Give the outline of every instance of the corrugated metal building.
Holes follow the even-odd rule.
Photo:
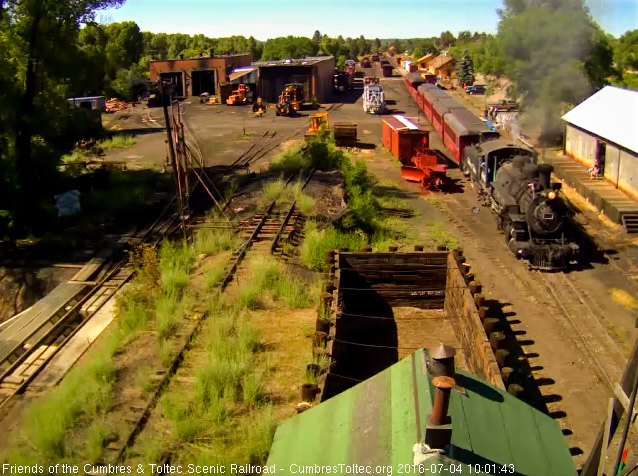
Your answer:
[[[325,473],[338,474],[419,474],[418,468],[413,466],[416,457],[423,461],[421,474],[512,474],[532,476],[575,476],[577,471],[558,422],[504,391],[469,373],[456,369],[455,386],[450,393],[448,414],[451,418],[451,439],[444,452],[424,454],[421,446],[414,445],[423,441],[428,417],[433,414],[434,383],[426,368],[429,355],[428,350],[420,349],[377,375],[280,424],[276,432],[267,463],[269,467],[275,466],[277,474]]]
[[[178,59],[150,61],[150,81],[157,82],[160,78],[171,81],[175,85],[177,95],[181,97],[190,96],[198,96],[204,92],[214,95],[218,94],[220,85],[230,82],[229,77],[233,70],[239,67],[247,67],[251,65],[252,58],[250,54],[241,54],[216,56],[211,53],[207,58],[203,56],[187,59],[182,58]]]
[[[605,178],[627,194],[638,199],[638,92],[607,86],[590,97],[567,113],[561,118],[567,122],[565,136],[564,153],[587,167],[593,167],[598,163]]]
[[[300,83],[304,85],[304,102],[311,102],[315,97],[318,102],[326,102],[331,98],[333,86],[333,77],[335,66],[335,60],[333,56],[320,56],[318,57],[307,57],[303,59],[289,59],[278,61],[258,62],[253,64],[258,68],[258,94],[264,101],[272,103],[277,102],[285,84],[294,83]]]

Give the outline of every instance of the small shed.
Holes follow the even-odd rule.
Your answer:
[[[427,350],[419,349],[404,359],[371,378],[284,422],[277,429],[267,463],[270,468],[274,464],[278,474],[297,474],[319,469],[332,474],[420,474],[413,466],[416,457],[423,458],[421,448],[414,452],[415,444],[423,442],[428,417],[433,413],[434,385],[426,366],[430,356]],[[448,414],[451,418],[450,443],[442,453],[432,452],[423,463],[421,474],[512,474],[532,476],[562,475],[571,476],[577,474],[567,443],[557,422],[524,402],[476,377],[457,368],[454,388],[450,393]]]
[[[403,116],[395,115],[384,119],[383,124],[383,141],[384,147],[390,151],[397,159],[403,163],[410,164],[414,154],[414,150],[420,147],[427,147],[429,143],[429,130],[412,119],[407,118]]]
[[[105,97],[103,96],[91,96],[89,97],[75,97],[67,99],[69,103],[75,107],[80,108],[84,108],[94,110],[98,110],[101,112],[106,112]]]

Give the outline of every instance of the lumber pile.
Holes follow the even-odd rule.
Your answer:
[[[106,112],[114,112],[126,109],[129,107],[128,103],[124,101],[122,101],[116,98],[113,98],[106,101]]]

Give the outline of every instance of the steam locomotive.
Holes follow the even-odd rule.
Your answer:
[[[504,230],[508,247],[518,258],[527,261],[530,267],[535,269],[554,270],[561,269],[575,263],[580,247],[569,238],[569,210],[565,202],[559,195],[561,183],[551,183],[550,178],[553,169],[551,165],[537,163],[537,153],[532,149],[500,139],[496,139],[465,148],[461,164],[462,171],[470,177],[473,185],[486,205],[490,206],[497,215],[499,229]]]

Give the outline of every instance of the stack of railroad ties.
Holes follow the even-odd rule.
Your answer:
[[[107,100],[105,104],[106,106],[106,112],[114,112],[126,109],[129,107],[129,104],[116,98],[112,98],[112,99]]]

